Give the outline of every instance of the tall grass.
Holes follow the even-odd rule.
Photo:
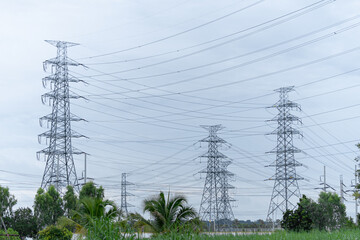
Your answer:
[[[236,235],[209,235],[205,234],[197,235],[186,234],[184,235],[173,233],[166,235],[159,236],[151,239],[158,240],[203,240],[207,239],[212,240],[270,240],[360,240],[360,230],[343,230],[341,231],[327,232],[323,231],[301,232],[301,233],[281,231],[270,234],[256,234],[244,235],[240,234]]]

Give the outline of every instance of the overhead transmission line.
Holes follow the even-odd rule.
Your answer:
[[[323,31],[353,20],[359,18],[360,14],[355,16],[339,22],[302,35],[262,48],[228,58],[223,59],[193,67],[171,71],[169,72],[161,73],[145,76],[133,77],[119,78],[112,80],[105,80],[108,81],[131,81],[141,79],[145,79],[159,77],[186,72],[211,66],[241,58],[271,49],[300,39],[305,38]],[[302,47],[307,46],[332,37],[340,35],[340,34],[355,28],[359,26],[360,24],[358,21],[357,23],[344,27],[321,36],[302,43],[288,48],[274,53],[269,54],[265,56],[257,58],[247,62],[242,63],[242,66],[245,66],[271,58],[294,50]],[[116,72],[108,73],[104,73],[85,76],[89,78],[103,76],[113,76],[114,74],[128,72],[129,70],[125,70]],[[133,70],[140,70],[144,67],[137,67],[130,69]],[[99,71],[91,67],[90,69],[97,72]]]
[[[245,7],[238,9],[237,10],[227,14],[220,17],[204,23],[200,25],[191,28],[177,33],[169,36],[165,37],[137,46],[117,51],[98,55],[93,56],[84,58],[79,59],[97,58],[115,54],[137,49],[150,45],[161,42],[168,39],[179,36],[192,31],[208,25],[221,20],[223,19],[231,16],[247,9],[257,5],[266,0],[260,0]]]
[[[281,73],[300,68],[317,63],[319,63],[327,60],[354,52],[360,50],[360,46],[334,54],[302,64],[291,67],[261,75],[231,82],[216,85],[203,88],[185,91],[182,93],[190,93],[202,91],[234,85],[241,83],[247,82]],[[243,64],[238,64],[233,66],[201,75],[169,83],[167,83],[155,86],[151,86],[144,88],[135,90],[137,92],[144,91],[172,86],[202,78],[207,77],[234,70],[243,66]],[[132,92],[134,91],[126,91],[121,94]]]
[[[195,47],[203,45],[223,39],[257,28],[270,23],[274,22],[276,23],[265,27],[262,29],[262,31],[272,27],[276,26],[281,23],[289,21],[292,19],[322,7],[336,1],[337,0],[321,0],[296,10],[275,18],[267,21],[231,34],[199,44],[189,47],[182,49],[181,50],[189,49]],[[170,38],[174,36],[178,36],[179,33],[163,38],[163,40],[158,40],[140,45],[140,46],[133,47],[121,50],[93,56],[80,58],[81,60],[86,59],[96,58],[115,54],[128,51],[152,44],[156,42],[162,41]],[[179,50],[170,52],[176,52],[181,51]],[[275,22],[281,20],[278,24]],[[288,17],[288,18],[283,20],[281,19]],[[188,30],[186,30],[182,32],[188,32]],[[259,1],[258,4],[263,1]],[[191,29],[197,29],[197,27]],[[229,41],[235,41],[234,39]],[[226,43],[221,43],[224,44]],[[204,51],[206,50],[201,50]]]
[[[260,96],[246,99],[238,101],[234,101],[230,103],[217,105],[214,105],[210,107],[196,110],[191,110],[179,113],[178,114],[182,115],[186,113],[193,112],[198,112],[212,109],[220,107],[223,107],[239,103],[257,99],[263,97],[269,96],[273,94],[274,93],[270,93]],[[308,86],[312,84],[321,82],[332,79],[336,77],[342,76],[346,74],[352,73],[360,70],[360,68],[356,68],[339,74],[338,74],[327,77],[317,80],[309,82],[305,84],[299,86],[299,88],[302,87]],[[314,97],[337,92],[345,90],[350,89],[350,87],[345,87],[347,88],[338,89],[334,91],[331,91],[302,98],[301,98],[297,100],[301,100]],[[348,106],[340,109],[338,110],[354,107],[360,105],[358,104],[354,104],[356,105]],[[230,114],[232,115],[236,112],[232,112],[230,113],[220,114],[223,116]],[[172,116],[172,114],[168,115],[157,116],[157,118],[163,117]],[[352,86],[353,87],[357,87],[358,85],[359,84]],[[257,108],[262,110],[262,107]],[[243,112],[241,111],[235,111],[238,112]],[[330,110],[333,111],[335,110]]]

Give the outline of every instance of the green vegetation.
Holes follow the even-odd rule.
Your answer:
[[[36,218],[39,229],[41,229],[49,225],[54,225],[59,217],[63,216],[64,212],[63,207],[63,202],[59,194],[56,190],[54,186],[50,186],[47,192],[40,188],[37,192],[35,197],[34,208],[34,214]]]
[[[254,222],[236,220],[232,222],[233,226],[240,227],[237,235],[218,233],[204,233],[204,222],[200,221],[194,209],[188,205],[185,196],[160,193],[144,201],[143,211],[151,216],[150,220],[144,218],[140,213],[132,213],[126,216],[121,213],[115,203],[104,198],[104,189],[90,182],[83,186],[78,197],[72,187],[68,187],[63,197],[57,192],[54,186],[50,186],[46,192],[40,188],[37,192],[34,203],[34,214],[31,208],[20,208],[13,212],[16,200],[7,188],[0,187],[1,216],[5,219],[5,224],[9,229],[7,233],[21,235],[10,239],[23,239],[27,237],[45,240],[51,239],[64,240],[71,239],[73,233],[81,234],[82,240],[113,240],[138,239],[141,232],[152,233],[151,239],[158,240],[172,239],[176,240],[229,239],[267,240],[284,239],[359,239],[360,231],[351,218],[347,218],[344,205],[337,194],[321,192],[316,202],[304,196],[300,199],[297,209],[285,212],[281,223],[283,231],[255,233],[240,233],[241,229],[248,225],[257,229],[268,227],[266,222],[259,220]],[[0,236],[0,240],[7,239],[6,236]]]
[[[19,233],[11,228],[8,228],[7,230],[7,234],[12,235],[19,235]],[[8,237],[4,236],[0,236],[0,240],[7,240],[9,239]],[[10,238],[12,240],[20,240],[20,237],[19,237],[14,236]],[[0,235],[4,235],[5,234],[5,230],[4,232],[1,228],[0,231]]]
[[[67,186],[67,190],[63,198],[64,204],[64,210],[67,217],[70,217],[71,211],[75,210],[78,200],[76,194],[75,196],[74,188],[71,186]]]
[[[155,234],[164,233],[168,233],[174,231],[179,232],[187,222],[196,217],[196,213],[194,209],[186,205],[187,201],[185,197],[178,195],[170,198],[170,191],[168,194],[167,198],[165,198],[165,194],[161,191],[160,194],[150,199],[146,199],[144,202],[144,212],[149,212],[154,220],[152,221],[145,220],[144,218],[139,215],[140,220],[151,228]]]
[[[79,198],[80,200],[87,197],[92,198],[96,198],[103,199],[104,197],[104,190],[101,185],[98,189],[93,182],[87,182],[81,189],[79,194]]]
[[[45,229],[39,232],[39,240],[71,240],[73,235],[70,231],[65,228],[62,228],[55,226],[52,225],[45,228]]]
[[[236,240],[297,240],[355,240],[359,239],[360,234],[360,230],[345,230],[341,231],[335,231],[331,232],[323,231],[299,232],[295,232],[279,231],[271,234],[267,234],[259,235],[261,234],[243,235],[236,235],[238,236],[230,235],[219,235],[215,236],[203,235],[185,235],[173,234],[170,236],[158,236],[152,239],[155,240]]]
[[[14,213],[11,219],[10,220],[10,226],[15,229],[20,235],[21,236],[27,236],[33,238],[35,237],[38,231],[37,225],[36,223],[36,219],[33,214],[31,209],[29,208],[18,208]]]
[[[317,203],[310,199],[305,196],[305,195],[301,198],[297,209],[293,211],[289,210],[284,213],[283,219],[281,223],[282,228],[293,231],[308,231],[312,229],[325,230],[334,230],[343,228],[345,226],[350,227],[353,225],[352,220],[346,218],[345,205],[341,203],[340,197],[335,193],[329,193],[321,192]]]

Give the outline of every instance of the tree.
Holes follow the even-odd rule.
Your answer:
[[[74,189],[71,185],[67,186],[67,190],[63,198],[64,204],[64,210],[67,216],[70,217],[70,212],[76,209],[77,199],[76,195],[75,194]]]
[[[311,218],[310,205],[311,207],[311,199],[309,199],[304,195],[303,195],[298,204],[298,206],[296,210],[288,210],[284,213],[283,218],[281,222],[281,227],[287,230],[296,231],[310,231],[312,228],[312,224],[313,222]]]
[[[104,197],[104,190],[101,185],[98,189],[95,185],[91,180],[90,182],[88,182],[84,185],[83,186],[80,191],[79,198],[80,200],[87,197],[94,198],[103,199]]]
[[[188,200],[183,196],[177,195],[170,198],[170,191],[168,194],[167,199],[162,191],[159,195],[144,201],[144,212],[149,212],[154,220],[150,222],[142,218],[141,220],[147,225],[151,227],[155,233],[167,233],[179,229],[179,227],[189,220],[196,217],[196,213],[194,209],[186,205]]]
[[[7,230],[7,234],[4,230],[0,229],[0,235],[8,234],[11,235],[19,235],[19,233],[11,228],[8,228]],[[0,240],[10,240],[8,239],[15,240],[20,240],[20,237],[14,236],[13,236],[9,238],[6,236],[0,236]]]
[[[41,187],[37,192],[35,197],[34,210],[34,214],[37,220],[38,227],[41,229],[46,226],[55,224],[58,218],[64,214],[64,210],[62,209],[63,203],[59,193],[56,190],[54,186],[50,186],[46,193]]]
[[[341,203],[340,197],[335,193],[330,193],[321,192],[319,196],[317,207],[314,216],[314,222],[320,230],[326,229],[331,230],[341,228],[345,224],[346,220],[346,210],[345,205]]]
[[[321,230],[331,230],[338,229],[344,226],[347,222],[346,214],[345,209],[345,205],[341,203],[340,197],[335,193],[329,193],[321,192],[317,203],[303,196],[298,204],[298,209],[294,211],[288,211],[284,213],[283,221],[281,223],[283,228],[290,230],[298,231],[303,230],[308,230],[314,228]],[[348,225],[350,224],[348,221]]]
[[[26,239],[24,238],[27,237],[33,238],[37,235],[38,230],[35,218],[30,208],[20,208],[15,211],[12,219],[11,220],[11,227],[18,232],[22,239]]]
[[[14,196],[10,194],[9,189],[6,187],[1,187],[0,185],[0,215],[4,220],[6,224],[9,224],[10,218],[12,217],[13,213],[13,207],[16,205],[17,201]]]
[[[71,240],[72,238],[72,232],[65,228],[60,228],[56,226],[52,225],[45,228],[45,229],[39,232],[39,239],[42,240]]]
[[[105,200],[98,198],[84,198],[80,200],[78,210],[73,211],[73,217],[74,221],[85,228],[92,224],[94,219],[106,218],[112,220],[116,218],[119,214],[118,208],[114,202],[109,200]]]

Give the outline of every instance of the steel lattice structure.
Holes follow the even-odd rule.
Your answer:
[[[201,126],[205,129],[209,131],[209,136],[206,138],[198,141],[208,143],[208,151],[200,157],[207,158],[207,168],[199,172],[202,173],[206,173],[206,177],[203,192],[199,213],[201,220],[209,222],[209,227],[214,223],[214,230],[229,227],[234,217],[230,203],[233,199],[230,198],[229,193],[229,189],[235,188],[229,184],[229,178],[233,176],[234,174],[228,171],[227,168],[231,162],[225,155],[219,152],[218,148],[222,145],[227,145],[227,142],[221,138],[217,136],[217,132],[223,128],[221,125],[215,125],[211,126]]]
[[[300,131],[294,128],[293,124],[297,122],[301,124],[301,119],[291,114],[291,110],[297,110],[301,111],[300,105],[289,100],[288,97],[288,93],[294,90],[293,86],[290,87],[285,87],[275,90],[275,91],[280,93],[280,100],[270,108],[276,108],[279,112],[276,117],[271,120],[277,122],[278,126],[271,134],[277,135],[277,147],[268,153],[276,153],[276,161],[269,166],[276,168],[275,175],[268,180],[275,180],[268,212],[267,219],[275,221],[277,217],[277,213],[281,212],[281,219],[283,214],[287,209],[292,210],[296,207],[296,203],[300,197],[300,191],[298,181],[303,179],[296,172],[296,167],[303,165],[295,160],[295,154],[302,151],[293,146],[293,135],[301,135]]]
[[[127,217],[128,215],[128,207],[133,207],[133,205],[129,204],[127,201],[127,197],[129,196],[133,196],[133,194],[129,193],[127,190],[127,186],[130,185],[134,185],[133,183],[129,182],[126,180],[127,176],[127,173],[122,173],[121,190],[121,210]]]
[[[43,78],[43,87],[50,85],[51,91],[42,95],[42,103],[52,105],[52,113],[40,118],[40,126],[46,125],[50,130],[39,135],[39,142],[45,137],[46,143],[50,145],[46,148],[36,153],[39,160],[41,154],[43,154],[46,160],[46,164],[42,180],[41,187],[45,189],[52,185],[60,192],[67,186],[71,185],[78,191],[78,181],[73,156],[75,154],[83,154],[84,152],[78,150],[72,146],[72,138],[85,137],[77,133],[71,129],[71,122],[84,120],[70,113],[70,99],[75,98],[79,98],[81,96],[69,95],[69,83],[82,81],[77,79],[69,77],[68,71],[68,67],[82,65],[67,58],[67,48],[78,45],[79,44],[61,41],[53,41],[45,41],[57,48],[57,57],[44,61],[44,70],[46,71],[47,66],[51,65],[51,75]]]

